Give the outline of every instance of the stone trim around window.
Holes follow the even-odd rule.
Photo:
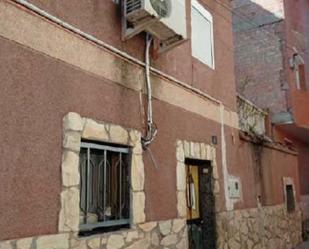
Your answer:
[[[210,161],[213,169],[213,176],[214,184],[213,189],[216,199],[220,192],[220,188],[218,170],[216,160],[216,149],[214,146],[206,144],[207,143],[202,143],[183,141],[178,140],[177,143],[176,155],[177,161],[176,175],[177,179],[176,181],[177,185],[177,202],[178,218],[184,218],[187,216],[186,187],[186,182],[185,159],[192,159],[205,160]]]
[[[132,147],[131,176],[131,213],[132,225],[143,223],[146,221],[145,214],[144,171],[144,167],[142,155],[141,134],[138,130],[124,128],[118,125],[111,124],[87,118],[83,118],[77,113],[70,112],[63,119],[64,136],[63,141],[63,153],[61,169],[62,175],[61,210],[60,208],[58,228],[60,232],[79,232],[80,208],[79,209],[80,196],[80,185],[79,162],[79,155],[81,144],[81,139],[85,139],[110,143],[125,145]]]

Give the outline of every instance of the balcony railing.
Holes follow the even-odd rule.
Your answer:
[[[258,135],[264,135],[266,131],[265,124],[265,120],[268,114],[248,100],[243,97],[239,95],[237,97],[237,106],[239,117],[239,121],[240,129],[245,132]]]

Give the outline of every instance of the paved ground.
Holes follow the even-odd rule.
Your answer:
[[[304,243],[300,246],[294,249],[309,249],[309,241],[308,241]]]

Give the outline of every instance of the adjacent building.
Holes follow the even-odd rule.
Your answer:
[[[272,124],[269,134],[274,141],[296,148],[299,154],[298,158],[303,214],[304,220],[309,219],[309,187],[308,183],[309,171],[309,114],[309,71],[308,67],[309,61],[309,2],[305,1],[271,0],[273,1],[253,0],[238,1],[234,2],[234,34],[236,77],[238,92],[260,107],[270,112],[270,120]]]
[[[237,96],[236,89],[231,4],[230,0],[126,1],[72,0],[0,0],[0,133],[2,140],[0,166],[0,248],[19,249],[90,249],[148,249],[152,248],[169,249],[275,248],[290,249],[301,242],[301,219],[298,162],[298,152],[288,146],[274,143],[265,136],[267,129],[264,124],[268,114],[247,100]]]

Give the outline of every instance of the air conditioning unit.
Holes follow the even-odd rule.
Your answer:
[[[143,31],[149,32],[158,39],[160,40],[160,50],[163,51],[173,47],[187,39],[186,18],[186,0],[123,0],[123,38],[126,40]]]

